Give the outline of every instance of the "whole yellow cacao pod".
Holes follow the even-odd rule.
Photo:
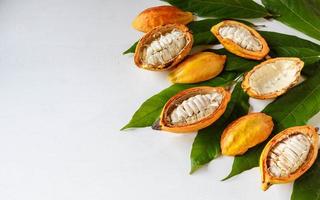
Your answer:
[[[176,7],[172,6],[158,6],[156,7],[152,7],[145,10],[138,15],[132,23],[132,26],[137,30],[143,32],[148,32],[154,28],[161,25],[174,24],[187,24],[193,21],[193,16],[191,12],[185,12]]]
[[[271,117],[263,113],[251,113],[244,116],[234,121],[230,124],[228,126],[224,131],[221,137],[221,149],[223,155],[233,156],[240,155],[244,154],[249,148],[253,147],[267,139],[271,133],[274,125]]]
[[[174,70],[169,73],[168,79],[173,83],[195,83],[205,81],[215,77],[220,74],[224,67],[226,59],[226,55],[220,55],[210,52],[200,52],[189,57],[177,66]]]

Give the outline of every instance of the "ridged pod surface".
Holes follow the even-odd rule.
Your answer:
[[[235,21],[229,20],[225,20],[212,27],[211,31],[224,47],[230,52],[242,57],[249,59],[260,60],[264,58],[268,54],[270,50],[266,41],[257,31],[250,27],[242,23]]]
[[[196,87],[187,89],[180,92],[168,100],[163,109],[159,120],[153,125],[153,129],[166,131],[178,133],[188,133],[196,131],[204,128],[210,125],[214,122],[224,113],[231,96],[229,92],[222,87],[211,87],[203,86],[201,87]]]
[[[224,67],[226,59],[226,55],[220,55],[210,52],[201,52],[186,58],[184,61],[177,65],[177,66],[174,70],[170,72],[168,78],[173,83],[196,83],[208,80],[215,77],[220,74]]]
[[[187,56],[190,51],[192,47],[193,41],[193,37],[189,30],[186,26],[179,24],[168,24],[170,25],[158,26],[157,28],[153,29],[142,37],[138,43],[135,52],[134,60],[137,66],[148,70],[157,71],[161,71],[170,69],[176,66],[183,58]]]
[[[290,57],[283,57],[279,58],[270,59],[256,66],[250,71],[246,74],[242,83],[242,88],[246,91],[248,95],[254,98],[261,99],[269,99],[274,98],[283,94],[289,89],[296,85],[299,80],[300,73],[304,65],[303,61],[298,58]]]
[[[143,11],[136,17],[132,23],[132,26],[137,30],[143,32],[147,32],[158,26],[162,25],[173,24],[187,24],[193,21],[193,16],[191,12],[185,12],[176,7],[172,6],[159,6],[155,7],[152,7],[147,9]]]
[[[311,126],[297,126],[286,129],[275,136],[268,142],[263,151],[260,158],[260,169],[262,180],[262,188],[265,192],[271,185],[275,184],[292,182],[298,178],[306,172],[312,165],[317,158],[318,150],[318,136],[317,129]]]
[[[271,117],[263,113],[251,113],[244,116],[234,121],[230,124],[227,127],[223,132],[221,139],[221,149],[223,155],[233,156],[240,155],[244,154],[248,149],[253,147],[267,139],[271,133],[274,125]]]

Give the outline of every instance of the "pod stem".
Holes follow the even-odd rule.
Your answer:
[[[157,119],[152,125],[152,129],[157,130],[161,130],[160,119]]]

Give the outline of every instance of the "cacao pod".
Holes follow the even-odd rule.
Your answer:
[[[211,31],[224,47],[230,52],[242,57],[249,59],[260,60],[264,58],[269,52],[269,48],[265,40],[257,31],[250,27],[242,23],[235,21],[229,20],[225,20],[212,27]]]
[[[248,95],[254,98],[261,99],[267,99],[274,98],[283,94],[289,89],[297,84],[302,69],[304,64],[299,58],[294,58],[283,57],[279,58],[270,59],[256,66],[250,71],[246,74],[242,83],[242,88],[246,91]]]
[[[224,112],[230,99],[230,93],[221,87],[211,87],[203,86],[201,87],[196,87],[187,89],[180,92],[168,100],[163,109],[159,120],[153,125],[153,129],[166,131],[178,133],[188,133],[196,131],[204,128],[208,126],[217,120]]]
[[[135,52],[134,60],[137,66],[147,70],[160,71],[167,70],[172,68],[176,66],[183,58],[187,56],[190,51],[192,47],[193,41],[193,37],[189,30],[186,26],[179,24],[168,24],[170,25],[159,26],[146,34],[141,38],[137,45]]]
[[[286,183],[291,182],[295,180],[305,173],[312,165],[317,158],[318,150],[318,136],[317,129],[311,126],[296,126],[284,130],[276,135],[268,142],[263,151],[260,158],[260,169],[262,180],[262,188],[265,192],[272,184]]]
[[[132,25],[136,30],[144,32],[148,32],[154,28],[158,26],[170,24],[186,24],[190,23],[193,19],[193,16],[191,12],[185,12],[173,6],[158,6],[156,7],[152,7],[145,10],[138,15],[132,23]]]
[[[208,80],[213,78],[220,74],[223,69],[226,59],[226,55],[220,55],[210,52],[201,52],[196,54],[195,54],[188,57],[182,62],[179,64],[177,66],[174,70],[170,72],[168,78],[173,83],[196,83]]]
[[[223,155],[233,156],[240,155],[244,154],[248,149],[253,147],[267,139],[271,133],[274,125],[271,117],[263,113],[251,113],[244,116],[234,121],[230,124],[227,127],[223,132],[221,138],[221,149]]]

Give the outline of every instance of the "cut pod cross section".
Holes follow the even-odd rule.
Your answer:
[[[237,44],[241,46],[241,47],[250,51],[254,51],[254,52],[263,50],[262,49],[262,45],[261,42],[246,29],[240,26],[229,25],[225,25],[227,26],[224,26],[219,29],[219,33],[221,36],[221,37],[225,39],[229,39],[233,41]]]
[[[184,133],[193,132],[199,130],[208,126],[218,119],[224,112],[230,99],[230,93],[222,87],[210,87],[204,86],[202,87],[196,87],[192,88],[182,91],[174,96],[168,100],[163,109],[159,120],[153,125],[153,129],[179,133]]]
[[[229,51],[237,55],[248,59],[261,60],[269,53],[269,49],[268,45],[265,40],[257,31],[250,27],[242,23],[235,21],[230,20],[226,20],[217,24],[211,28],[211,31],[224,47]]]
[[[312,165],[316,159],[318,154],[318,145],[319,137],[317,133],[318,129],[311,126],[305,125],[307,126],[299,126],[288,128],[274,136],[267,144],[264,149],[261,155],[260,160],[260,170],[262,178],[262,189],[267,190],[270,186],[274,184],[285,183],[291,182],[295,180],[305,173]]]
[[[267,99],[274,98],[283,94],[297,83],[299,79],[301,70],[302,70],[304,63],[298,58],[290,57],[282,57],[278,58],[270,59],[256,66],[250,71],[246,74],[243,82],[242,83],[242,88],[247,92],[249,96],[259,99]]]
[[[186,26],[179,24],[168,24],[170,25],[160,26],[152,30],[142,37],[138,43],[136,48],[134,60],[137,66],[149,70],[160,71],[169,69],[177,65],[188,54],[192,47],[193,41],[193,37]]]
[[[187,41],[182,32],[178,30],[174,29],[172,31],[167,33],[164,35],[160,35],[160,37],[156,39],[149,44],[147,44],[143,50],[143,53],[142,58],[145,63],[152,65],[161,65],[165,64],[170,61],[176,56],[180,53],[180,51],[184,48]]]
[[[182,125],[187,124],[194,123],[208,116],[214,112],[219,106],[222,100],[222,94],[221,94],[217,92],[212,92],[212,93],[201,95],[200,94],[189,98],[185,100],[173,110],[167,120],[171,122],[172,125]]]
[[[280,142],[273,148],[271,150],[268,155],[268,159],[267,163],[269,172],[275,177],[286,177],[295,172],[305,161],[309,153],[312,144],[312,140],[310,137],[298,132],[286,138]]]

